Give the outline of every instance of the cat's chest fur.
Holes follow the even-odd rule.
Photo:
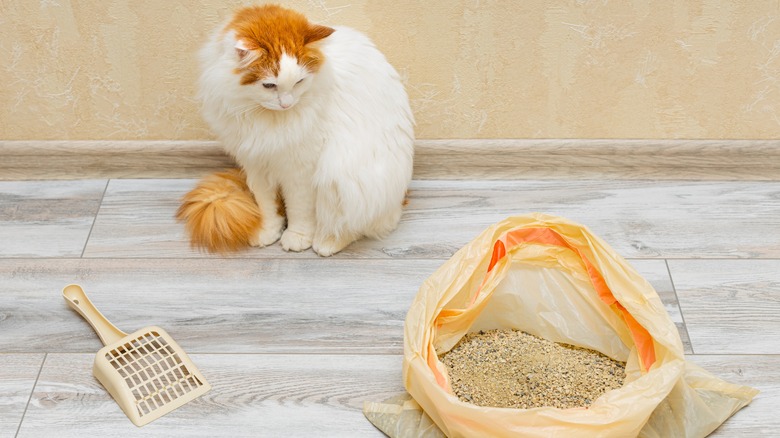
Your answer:
[[[223,139],[227,149],[240,162],[270,162],[291,161],[298,162],[311,160],[320,154],[324,143],[325,135],[320,118],[321,103],[313,103],[298,106],[287,112],[271,112],[267,110],[257,109],[224,121],[226,128],[221,134],[228,137]]]

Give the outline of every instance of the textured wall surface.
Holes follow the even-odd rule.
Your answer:
[[[404,77],[418,122],[418,138],[780,138],[780,0],[723,1],[609,0],[546,1],[382,0],[296,0],[283,3],[306,13],[315,22],[350,25],[370,35]],[[212,137],[199,116],[195,96],[196,51],[212,28],[222,21],[239,2],[228,0],[1,0],[0,5],[0,139],[203,139]]]

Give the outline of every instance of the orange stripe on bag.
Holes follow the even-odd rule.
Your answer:
[[[428,352],[427,363],[429,367],[433,372],[438,385],[443,388],[447,388],[448,387],[446,379],[443,374],[439,372],[436,363],[436,358],[437,356],[432,344],[428,343]]]
[[[488,269],[488,275],[500,259],[502,259],[513,248],[522,243],[534,243],[565,247],[575,252],[583,262],[586,268],[592,284],[600,299],[606,304],[616,310],[623,319],[630,331],[637,348],[638,354],[646,371],[650,368],[656,360],[654,346],[652,337],[646,329],[640,325],[628,311],[617,301],[600,272],[578,248],[572,245],[562,236],[550,228],[521,228],[507,233],[495,243],[492,257]]]

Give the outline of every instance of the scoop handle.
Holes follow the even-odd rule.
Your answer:
[[[99,337],[104,345],[108,345],[114,343],[128,335],[120,330],[107,320],[89,299],[81,286],[74,284],[66,286],[63,290],[63,296],[70,307],[80,314],[92,327]]]

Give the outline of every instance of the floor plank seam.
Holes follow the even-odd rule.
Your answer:
[[[45,365],[48,353],[44,353],[38,373],[30,391],[30,395],[26,404],[20,420],[19,425],[15,434],[15,438],[19,435],[22,426],[28,409],[32,399],[41,374]]]
[[[217,356],[288,356],[292,355],[303,356],[375,356],[379,357],[390,356],[403,356],[403,352],[391,353],[393,352],[383,353],[362,353],[340,352],[237,352],[233,353],[225,352],[213,352],[193,351],[187,349],[188,355],[200,355],[204,356],[208,355]],[[84,355],[94,355],[98,348],[90,351],[47,351],[43,354]],[[13,352],[2,352],[1,354],[17,355],[24,354],[40,354],[42,351],[15,351]]]
[[[680,304],[679,297],[677,293],[677,289],[668,263],[668,259],[664,259],[664,264],[665,264],[670,283],[675,296],[675,300],[678,308],[688,342],[690,346],[691,354],[696,354],[693,344],[692,339],[688,330],[688,326],[685,320],[685,314]]]
[[[306,257],[304,252],[301,257],[291,257],[279,258],[272,255],[264,255],[248,257],[237,256],[233,257],[223,257],[207,255],[203,256],[158,256],[154,257],[140,256],[107,257],[103,256],[44,256],[40,257],[34,256],[0,256],[0,260],[13,261],[38,260],[127,260],[214,260],[223,261],[256,260],[291,261],[337,261],[406,261],[437,260],[446,261],[452,257],[389,257],[385,258],[377,257],[341,257],[337,255],[328,258],[318,257]],[[772,257],[751,257],[717,258],[685,257],[630,258],[624,257],[629,263],[633,261],[751,261],[780,261],[780,258]]]
[[[685,356],[693,356],[702,357],[709,356],[716,357],[720,356],[737,357],[745,356],[750,357],[761,357],[776,358],[780,358],[780,353],[695,353],[697,354],[690,353],[686,353]]]
[[[81,254],[79,258],[84,258],[84,254],[87,248],[95,226],[99,214],[103,204],[108,187],[110,183],[111,179],[107,179],[105,186],[101,195],[100,201],[98,203],[98,207],[94,214],[92,222],[83,247]]]

